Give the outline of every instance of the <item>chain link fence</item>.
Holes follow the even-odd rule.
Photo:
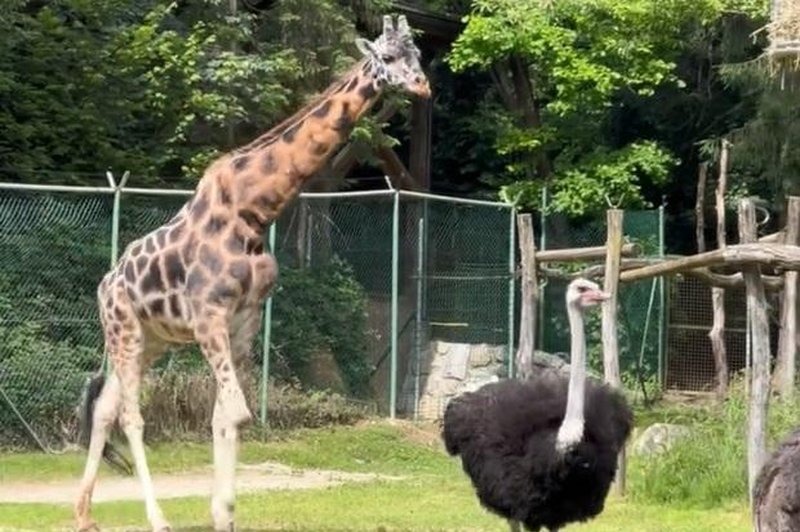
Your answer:
[[[323,398],[333,396],[379,415],[436,418],[452,395],[493,378],[506,376],[513,351],[518,313],[514,214],[509,205],[392,191],[303,195],[282,214],[267,239],[280,265],[279,280],[266,307],[264,325],[240,374],[247,395],[259,418],[281,427],[289,405],[281,390],[288,386],[311,398],[302,416],[328,408]],[[86,378],[103,365],[102,335],[96,309],[96,284],[128,243],[171,219],[192,192],[109,188],[1,186],[0,185],[0,446],[32,445],[54,450],[75,439],[75,410]],[[693,278],[658,279],[621,284],[619,315],[620,370],[628,388],[647,390],[658,388],[705,390],[714,384],[713,360],[707,336],[711,321],[709,288]],[[183,432],[205,433],[213,406],[214,382],[197,347],[189,346],[169,353],[155,364],[143,393],[148,430],[165,436]],[[606,237],[605,219],[574,221],[552,214],[535,219],[539,250],[604,245]],[[542,288],[536,348],[568,357],[569,337],[564,300],[565,281],[549,277]],[[624,234],[650,257],[664,256],[662,210],[624,212]],[[743,296],[738,290],[726,294],[728,357],[732,372],[745,365]],[[602,374],[600,313],[591,313],[588,325],[591,368]],[[561,270],[574,271],[582,265],[564,265]]]
[[[655,391],[662,385],[665,331],[663,327],[666,309],[664,280],[660,277],[636,282],[620,284],[618,296],[618,338],[620,371],[624,384],[630,389],[646,393]],[[568,281],[550,277],[543,288],[539,312],[538,347],[546,352],[556,353],[568,360],[570,338],[564,298]],[[559,215],[549,215],[539,219],[539,247],[545,249],[557,249],[605,245],[607,234],[605,218],[578,222]],[[623,219],[623,234],[627,241],[639,244],[645,257],[663,257],[663,212],[659,209],[637,211],[625,211]],[[587,336],[589,367],[599,375],[603,373],[600,311],[587,314]],[[584,268],[586,264],[566,264],[561,267],[566,271],[574,271]]]
[[[510,206],[385,191],[366,193],[304,194],[279,219],[271,233],[281,272],[266,311],[265,323],[239,376],[258,417],[280,427],[289,406],[280,391],[288,385],[309,398],[305,416],[327,408],[324,398],[332,395],[381,415],[415,416],[428,374],[425,363],[435,341],[494,344],[503,354],[500,364],[506,364],[513,340],[513,218]],[[58,449],[75,439],[75,412],[86,378],[103,366],[102,332],[97,317],[96,286],[117,255],[132,241],[168,221],[192,192],[127,189],[3,185],[0,194],[0,445]],[[166,437],[187,432],[205,434],[213,406],[214,382],[197,347],[191,346],[171,351],[154,365],[142,392],[147,432]]]

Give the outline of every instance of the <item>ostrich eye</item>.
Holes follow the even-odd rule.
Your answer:
[[[579,293],[583,293],[587,291],[588,289],[588,287],[584,286],[579,286],[577,289]]]

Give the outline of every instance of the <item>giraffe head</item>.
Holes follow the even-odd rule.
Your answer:
[[[378,85],[385,85],[401,87],[411,93],[424,98],[429,98],[431,93],[428,80],[420,65],[420,51],[414,43],[410,28],[405,16],[399,16],[395,27],[391,16],[383,16],[383,32],[374,42],[363,38],[358,38],[355,43],[359,49],[368,59]]]

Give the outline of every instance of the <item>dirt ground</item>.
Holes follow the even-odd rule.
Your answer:
[[[237,493],[270,490],[316,489],[339,485],[346,482],[366,482],[378,480],[398,480],[402,478],[366,473],[355,473],[327,470],[294,469],[278,463],[267,462],[255,465],[240,465],[237,472]],[[0,503],[73,503],[79,482],[73,479],[48,482],[13,482],[0,484]],[[153,474],[153,480],[158,498],[163,499],[196,496],[210,496],[213,482],[213,472],[211,467],[191,472],[174,474]],[[136,477],[119,478],[100,475],[93,497],[95,502],[141,499],[141,487]]]

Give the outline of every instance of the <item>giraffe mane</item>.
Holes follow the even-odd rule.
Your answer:
[[[363,66],[368,60],[362,59],[355,64],[348,70],[334,83],[330,84],[326,90],[313,97],[297,111],[274,126],[264,134],[238,149],[237,152],[245,152],[256,147],[265,141],[276,137],[280,135],[292,125],[302,120],[312,112],[321,103],[333,94],[340,90]]]

